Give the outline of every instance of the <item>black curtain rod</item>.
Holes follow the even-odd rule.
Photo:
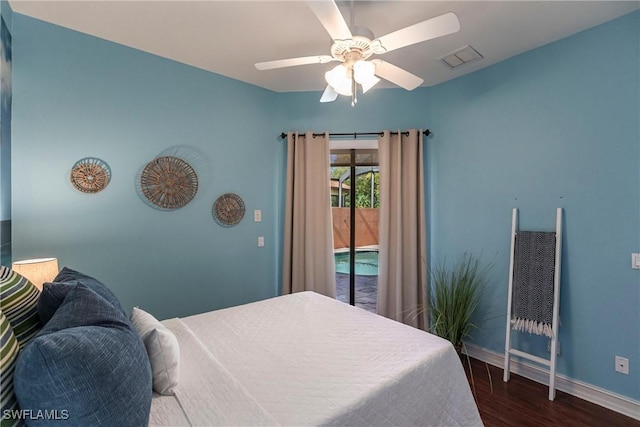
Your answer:
[[[382,136],[385,132],[356,132],[352,133],[329,133],[330,137],[334,136],[339,137],[353,136],[355,139],[359,136]],[[429,136],[431,133],[429,129],[427,129],[422,132],[424,136]],[[283,132],[279,135],[283,139],[287,138],[287,133]],[[313,133],[313,137],[326,135],[323,133]],[[409,134],[408,130],[404,132],[399,132],[405,135]],[[400,133],[391,131],[390,134],[394,135]],[[306,136],[303,134],[299,136]]]

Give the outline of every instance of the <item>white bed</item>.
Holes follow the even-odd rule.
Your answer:
[[[174,396],[153,396],[150,426],[324,425],[401,426],[477,426],[482,424],[459,358],[451,344],[441,338],[312,292],[302,292],[245,305],[162,322],[176,335],[180,348],[180,379]]]

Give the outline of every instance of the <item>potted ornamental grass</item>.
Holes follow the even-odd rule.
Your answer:
[[[464,342],[476,326],[473,321],[484,291],[488,283],[488,274],[492,264],[482,266],[478,257],[465,252],[452,266],[448,265],[446,260],[430,269],[431,289],[428,301],[431,320],[430,331],[435,334],[451,342],[462,360],[463,354],[467,353]],[[467,361],[470,371],[471,365],[467,354]],[[471,381],[473,386],[473,373],[471,372]]]
[[[465,340],[476,326],[471,320],[478,307],[483,291],[487,284],[487,277],[489,266],[481,267],[479,259],[472,255],[465,253],[452,267],[448,266],[446,260],[432,268],[430,276],[431,280],[431,290],[429,300],[429,306],[431,318],[431,331],[435,334],[450,341],[459,353],[462,349]]]

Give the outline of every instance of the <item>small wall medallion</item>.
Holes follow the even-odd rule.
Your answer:
[[[215,201],[212,208],[212,214],[215,222],[224,227],[232,227],[241,222],[245,212],[245,205],[243,199],[235,193],[227,193],[218,197]]]
[[[109,184],[111,177],[111,171],[107,163],[100,159],[91,157],[87,157],[76,162],[71,169],[70,179],[73,186],[79,191],[86,193],[96,193],[104,189]]]

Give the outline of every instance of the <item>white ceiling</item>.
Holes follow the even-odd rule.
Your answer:
[[[304,1],[241,1],[137,0],[101,1],[9,0],[13,11],[108,40],[279,92],[324,90],[326,84],[322,75],[336,63],[309,65],[265,71],[257,71],[253,65],[258,62],[295,57],[329,54],[331,38]],[[354,7],[355,24],[366,26],[378,37],[407,26],[450,11],[457,14],[462,29],[457,33],[393,51],[381,56],[384,60],[407,70],[424,79],[424,86],[431,86],[485,67],[526,51],[560,39],[631,12],[640,7],[640,1],[376,1],[355,0]],[[471,45],[485,58],[452,71],[437,59],[465,45]],[[346,22],[350,21],[350,2],[338,2]],[[391,83],[384,82],[376,87],[393,87]]]

